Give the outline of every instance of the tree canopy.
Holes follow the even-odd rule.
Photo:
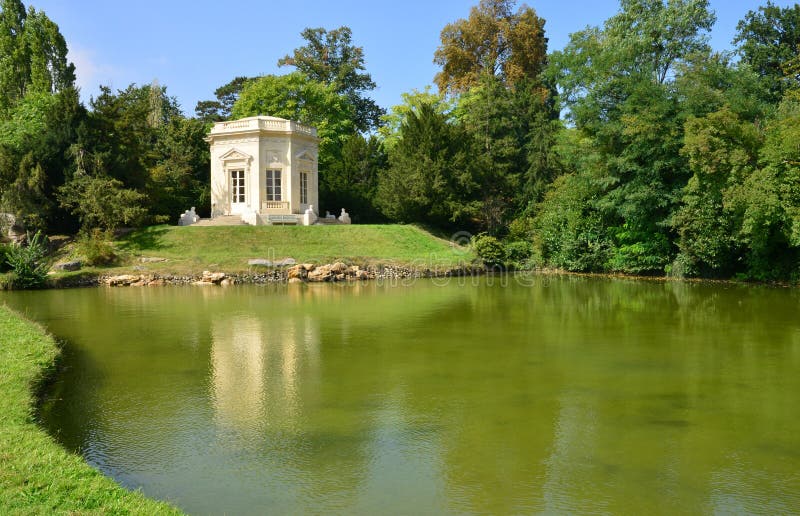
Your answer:
[[[75,66],[67,61],[67,45],[57,25],[46,16],[44,12],[31,8],[27,11],[20,0],[3,0],[0,4],[0,61],[0,112],[6,112],[27,94],[56,93],[75,86]]]
[[[294,50],[292,54],[285,56],[278,61],[278,66],[292,66],[310,79],[332,87],[335,92],[344,95],[351,105],[355,127],[360,131],[365,132],[378,127],[383,110],[365,94],[377,87],[366,69],[363,48],[352,44],[352,33],[349,27],[343,26],[329,31],[323,28],[306,28],[301,34],[307,44]]]
[[[515,0],[480,0],[479,5],[471,8],[468,18],[458,20],[445,26],[441,33],[441,43],[434,55],[434,62],[443,68],[434,79],[441,92],[462,93],[479,84],[481,75],[488,75],[499,78],[505,84],[512,85],[525,78],[537,78],[547,64],[547,40],[544,29],[545,21],[531,8],[524,5],[515,12]]]
[[[754,11],[749,11],[737,26],[737,32],[734,42],[740,45],[739,50],[743,61],[751,66],[766,82],[776,100],[787,88],[799,86],[800,79],[797,75],[787,76],[786,66],[800,54],[800,4],[781,8],[769,1]]]

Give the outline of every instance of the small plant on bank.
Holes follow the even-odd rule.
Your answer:
[[[33,237],[28,238],[27,245],[12,245],[6,253],[6,261],[10,267],[11,273],[8,283],[13,289],[28,289],[42,287],[45,283],[49,266],[46,259],[47,253],[47,237],[38,231]]]
[[[502,243],[496,238],[484,233],[480,233],[472,238],[472,246],[474,251],[481,261],[487,266],[492,267],[503,266],[506,259],[506,250]]]
[[[97,228],[83,233],[78,237],[76,243],[76,250],[84,259],[86,264],[92,266],[113,264],[118,258],[116,251],[111,241],[113,237],[111,232]]]
[[[518,240],[506,243],[505,247],[507,262],[516,269],[525,269],[531,267],[531,258],[533,255],[533,246],[530,242]]]
[[[0,243],[0,273],[8,272],[10,270],[10,266],[7,261],[7,257],[11,250],[13,244],[7,243]]]

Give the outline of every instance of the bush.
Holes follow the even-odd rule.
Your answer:
[[[25,289],[41,287],[46,281],[49,266],[46,259],[47,251],[47,237],[38,231],[34,236],[28,239],[27,245],[12,245],[7,252],[6,260],[11,269],[11,275],[9,283],[12,288]]]
[[[499,240],[484,233],[472,237],[472,247],[476,254],[483,262],[486,266],[500,266],[504,264],[506,257],[506,252],[505,248]]]
[[[0,243],[0,273],[6,272],[10,270],[10,266],[7,261],[7,257],[11,250],[12,244],[6,244]]]
[[[532,218],[523,216],[515,219],[508,225],[508,239],[513,242],[520,241],[531,241],[534,233],[534,222]]]
[[[508,261],[516,268],[523,268],[527,266],[533,253],[533,247],[532,243],[525,241],[513,241],[506,244],[505,249]]]
[[[95,228],[90,232],[82,233],[77,240],[76,245],[76,251],[84,258],[86,265],[108,265],[113,263],[117,258],[116,251],[111,243],[112,233]]]

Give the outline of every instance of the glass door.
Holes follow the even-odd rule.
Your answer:
[[[230,187],[231,197],[231,213],[241,213],[246,204],[245,179],[245,174],[244,170],[233,170],[230,172],[231,176],[231,183]]]

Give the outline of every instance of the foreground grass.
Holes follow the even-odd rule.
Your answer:
[[[352,264],[369,265],[403,265],[421,268],[452,267],[471,262],[473,256],[469,251],[414,226],[404,225],[342,225],[336,226],[252,226],[196,227],[155,226],[135,231],[122,239],[119,249],[129,257],[129,264],[135,264],[138,257],[167,258],[167,262],[147,264],[147,270],[168,270],[178,272],[194,272],[212,267],[231,272],[248,270],[248,260],[259,258],[276,261],[290,256],[299,262],[328,263],[339,260]]]
[[[150,500],[139,493],[127,491],[85,463],[82,458],[63,449],[34,422],[35,387],[44,373],[52,368],[58,352],[55,342],[38,326],[25,320],[0,304],[0,514],[180,514],[177,510],[166,504]]]

